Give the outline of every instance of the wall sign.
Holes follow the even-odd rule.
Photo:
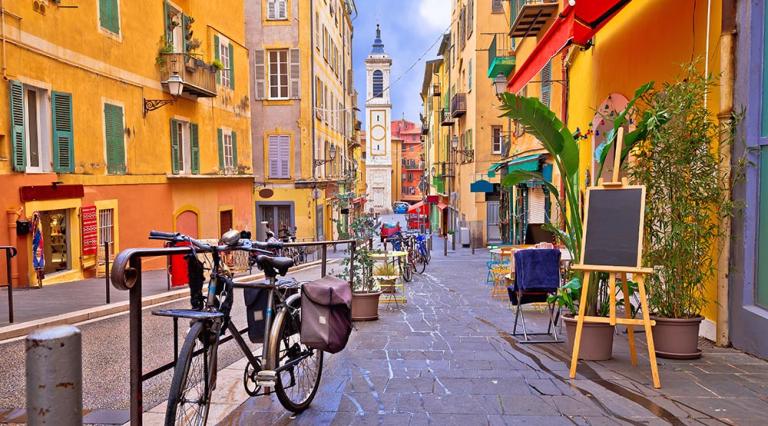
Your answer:
[[[82,254],[85,256],[96,255],[98,246],[98,237],[97,214],[96,206],[83,206],[80,210],[82,229]]]

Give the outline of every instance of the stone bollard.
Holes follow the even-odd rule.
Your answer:
[[[58,326],[35,331],[26,337],[26,394],[27,420],[29,425],[82,425],[82,343],[80,330],[72,326]]]

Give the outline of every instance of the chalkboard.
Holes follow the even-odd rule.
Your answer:
[[[587,196],[587,211],[585,221],[586,225],[582,258],[582,264],[591,265],[641,267],[639,260],[641,221],[643,217],[644,199],[644,187],[626,187],[618,189],[589,188]]]

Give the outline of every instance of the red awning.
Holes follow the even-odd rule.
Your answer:
[[[507,85],[508,92],[517,93],[537,74],[542,70],[549,60],[567,46],[571,44],[584,45],[614,16],[632,0],[577,0],[568,3],[544,36],[540,40],[523,64],[519,66]]]
[[[408,213],[416,213],[425,214],[425,215],[429,213],[429,205],[424,203],[423,200],[412,205],[408,208]]]
[[[444,210],[448,205],[441,201],[437,204],[437,206],[440,210]]]

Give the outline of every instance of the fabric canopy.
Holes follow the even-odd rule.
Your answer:
[[[537,154],[522,157],[512,160],[507,163],[507,172],[513,172],[518,170],[531,171],[539,171],[539,160],[541,157],[541,155]]]
[[[441,201],[437,204],[437,206],[440,210],[444,210],[448,205]]]
[[[583,46],[614,16],[632,0],[571,0],[565,7],[525,61],[518,68],[507,84],[507,90],[512,93],[517,93],[537,74],[545,67],[549,60],[564,48],[572,43]]]
[[[429,205],[423,202],[424,201],[419,201],[409,207],[408,212],[410,214],[418,213],[423,214],[428,214],[429,210]]]

